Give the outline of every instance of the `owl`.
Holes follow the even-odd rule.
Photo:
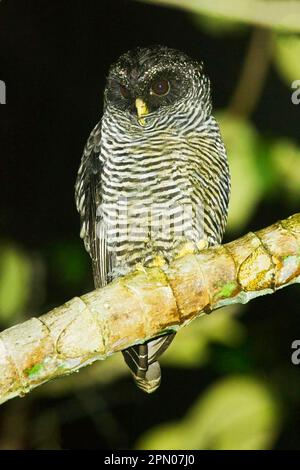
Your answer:
[[[210,83],[203,69],[203,64],[176,50],[161,46],[154,46],[146,48],[137,48],[124,54],[110,68],[104,93],[104,106],[103,115],[90,134],[83,153],[75,188],[76,205],[81,217],[81,235],[92,260],[95,288],[103,287],[117,277],[141,266],[161,266],[187,253],[220,243],[225,229],[230,189],[230,177],[226,153],[218,125],[212,114]],[[159,387],[161,374],[158,359],[174,338],[173,332],[122,351],[125,361],[130,368],[137,385],[149,394]]]

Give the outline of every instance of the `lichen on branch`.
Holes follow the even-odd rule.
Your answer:
[[[38,318],[33,318],[0,333],[0,402],[4,402],[11,398],[24,395],[32,389],[53,378],[71,373],[90,363],[169,331],[179,329],[201,314],[206,313],[228,304],[245,303],[258,296],[274,292],[280,288],[300,281],[300,214],[295,214],[287,219],[227,244],[212,247],[195,254],[186,255],[161,268],[143,268],[118,279],[107,286],[71,300],[63,305]]]

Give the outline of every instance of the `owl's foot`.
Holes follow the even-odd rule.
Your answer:
[[[199,251],[206,249],[208,247],[208,243],[206,239],[202,239],[196,243],[190,242],[184,243],[179,250],[175,258],[176,259],[183,257],[186,255],[190,254],[194,254]]]
[[[134,265],[136,271],[139,271],[145,273],[146,271],[145,266],[140,262],[136,264],[135,263],[135,267]]]
[[[146,272],[146,267],[157,267],[159,268],[167,264],[167,260],[162,256],[160,255],[156,255],[151,261],[144,264],[140,262],[135,265],[135,268],[137,271]]]
[[[196,244],[198,251],[201,251],[208,248],[208,241],[205,239],[201,239],[201,240],[196,243]]]
[[[149,264],[148,266],[151,267],[159,267],[159,268],[163,266],[168,262],[166,260],[163,256],[159,255],[158,255],[153,258],[153,259]]]
[[[191,242],[187,242],[182,245],[175,257],[175,259],[177,259],[189,254],[193,254],[196,252],[196,248],[195,244]]]

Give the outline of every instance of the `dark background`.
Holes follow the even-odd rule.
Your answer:
[[[89,0],[3,0],[0,5],[0,79],[7,83],[7,104],[0,107],[0,235],[3,243],[13,243],[40,266],[32,279],[41,293],[34,292],[24,311],[24,317],[42,313],[73,296],[93,288],[89,261],[79,237],[79,221],[74,202],[74,184],[83,147],[90,131],[101,116],[103,90],[108,67],[123,52],[133,47],[158,43],[177,48],[203,60],[212,83],[215,109],[227,108],[238,80],[252,29],[247,29],[241,34],[212,35],[198,27],[188,14],[179,11],[122,0],[109,1]],[[5,448],[50,448],[54,445],[46,430],[54,422],[59,448],[131,448],[142,432],[165,421],[180,419],[200,393],[220,377],[234,373],[243,374],[254,373],[269,383],[282,406],[282,424],[274,448],[300,448],[299,427],[300,423],[299,370],[290,362],[291,342],[299,336],[299,289],[290,287],[270,296],[254,300],[238,320],[246,327],[247,339],[238,349],[212,344],[212,359],[206,366],[196,369],[164,367],[161,390],[152,396],[146,396],[134,387],[128,375],[105,384],[91,385],[78,392],[69,391],[59,396],[35,393],[21,400],[17,399],[2,406],[0,413],[0,445]],[[279,135],[291,138],[299,144],[299,107],[291,105],[290,91],[280,78],[275,68],[270,66],[262,95],[251,119],[257,130],[268,141]],[[241,233],[263,227],[298,210],[300,201],[285,200],[280,187],[275,187],[270,195],[262,199]],[[15,322],[14,318],[4,320],[0,318],[3,328]],[[227,233],[227,241],[240,233]],[[76,377],[77,382],[84,379],[80,372]],[[31,428],[35,429],[33,435],[27,430]]]

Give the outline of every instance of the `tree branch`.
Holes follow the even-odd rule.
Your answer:
[[[113,353],[171,330],[178,330],[202,313],[207,313],[222,306],[234,303],[245,303],[258,296],[274,292],[278,289],[300,281],[300,213],[255,233],[250,233],[235,241],[180,258],[164,268],[145,268],[118,279],[107,286],[71,300],[63,305],[38,318],[33,318],[0,333],[0,402],[26,394],[32,389],[55,377],[71,373],[99,359],[104,359]]]

